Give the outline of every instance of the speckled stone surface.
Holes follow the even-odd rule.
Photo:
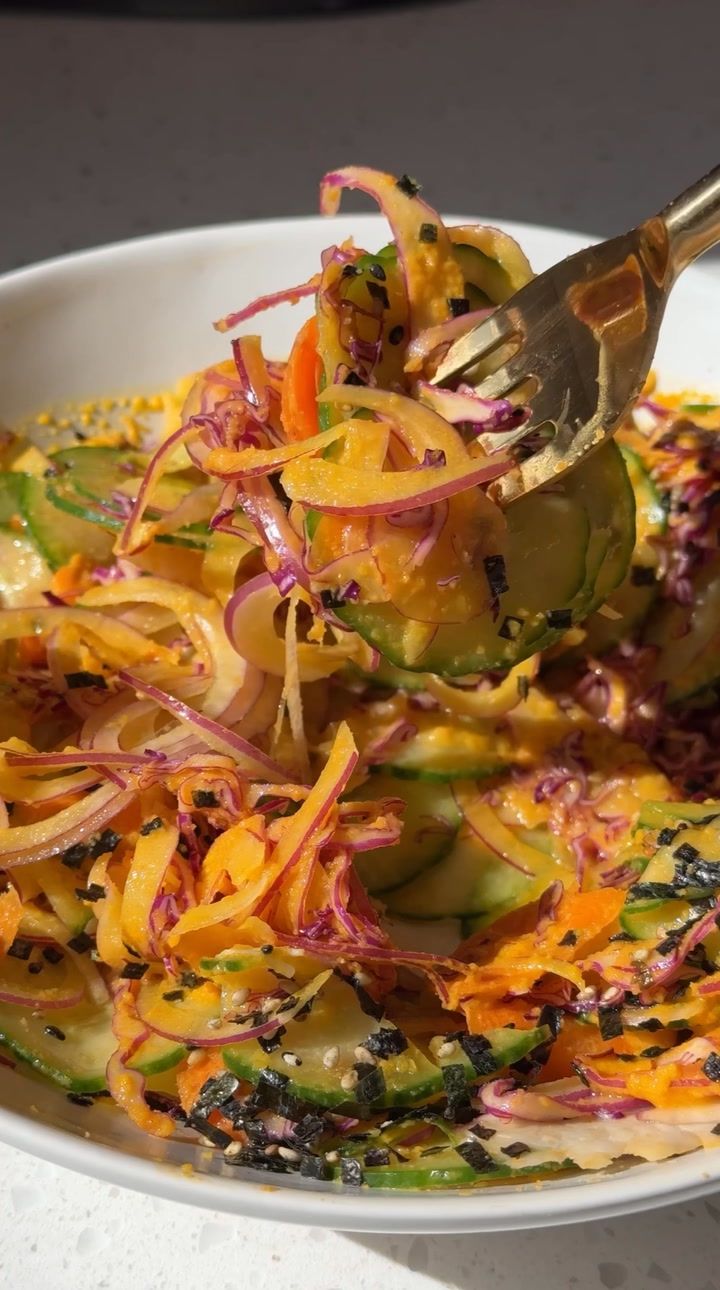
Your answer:
[[[173,23],[0,17],[0,174],[0,270],[107,240],[200,223],[314,211],[317,177],[330,166],[355,159],[420,175],[430,196],[448,209],[484,210],[502,217],[608,232],[631,223],[717,161],[720,109],[717,80],[720,9],[716,0],[605,0],[602,6],[558,0],[450,0],[420,9],[275,23]],[[380,1290],[446,1286],[454,1290],[719,1290],[720,1198],[634,1217],[564,1229],[477,1237],[350,1237],[313,1229],[288,1229],[190,1209],[95,1183],[0,1146],[0,1286],[5,1290],[128,1290],[181,1290],[206,1284],[216,1290]]]
[[[446,1286],[450,1290],[664,1290],[720,1290],[717,1253],[720,1240],[720,1198],[640,1216],[561,1229],[480,1236],[426,1237],[344,1235],[317,1229],[289,1228],[199,1211],[92,1182],[6,1149],[0,1149],[0,1284],[4,1290],[27,1290],[38,1285],[54,1290],[194,1290],[374,1290],[420,1290]]]

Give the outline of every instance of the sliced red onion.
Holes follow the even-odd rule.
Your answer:
[[[319,284],[320,276],[316,273],[305,283],[261,296],[243,308],[227,315],[213,324],[216,330],[223,333],[254,317],[258,314],[283,303],[295,304],[300,300],[315,293]]]
[[[0,868],[10,868],[59,855],[99,830],[133,800],[134,794],[111,783],[104,785],[50,818],[33,823],[0,830]]]
[[[538,935],[542,935],[554,920],[563,895],[564,889],[563,883],[559,880],[555,880],[543,892],[538,901],[538,911],[536,925],[536,931]]]
[[[283,782],[288,776],[279,765],[244,738],[210,718],[190,707],[186,703],[126,669],[118,671],[119,679],[176,716],[179,721],[192,727],[201,738],[212,747],[231,756],[247,773],[256,778],[261,776],[272,781]]]

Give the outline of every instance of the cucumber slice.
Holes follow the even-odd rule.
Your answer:
[[[395,667],[444,675],[459,675],[509,667],[560,639],[568,624],[551,627],[548,618],[549,611],[568,610],[572,622],[580,622],[603,603],[626,574],[635,539],[634,498],[623,459],[616,445],[610,442],[562,481],[562,492],[535,491],[507,507],[508,534],[504,555],[509,590],[501,596],[498,618],[486,614],[465,624],[441,625],[419,656],[416,645],[418,624],[402,616],[391,604],[350,602],[337,608],[336,614],[379,650]]]
[[[131,481],[138,485],[148,462],[147,456],[127,450],[82,446],[62,450],[52,455],[51,466],[54,472],[45,482],[47,501],[50,506],[100,529],[116,532],[123,527],[123,519],[103,509],[110,504],[113,494],[134,495],[134,490],[128,488]],[[153,491],[152,504],[145,513],[149,519],[163,511],[174,509],[194,487],[190,480],[171,474],[161,479]],[[195,523],[183,527],[176,533],[159,534],[155,540],[164,544],[188,546],[194,549],[204,549],[211,538],[207,524]],[[85,550],[81,545],[75,550]]]
[[[531,266],[518,244],[505,233],[492,227],[469,225],[447,229],[450,239],[454,245],[454,253],[465,280],[466,293],[470,299],[472,307],[483,307],[487,304],[501,304],[533,278]]]
[[[289,1077],[288,1090],[298,1097],[320,1106],[331,1107],[353,1104],[352,1093],[342,1088],[341,1081],[358,1061],[354,1050],[370,1035],[378,1032],[389,1023],[380,1023],[362,1012],[353,988],[336,977],[331,977],[318,995],[308,1016],[303,1021],[290,1021],[282,1038],[281,1047],[268,1055],[255,1040],[225,1047],[222,1055],[229,1070],[255,1084],[264,1070],[270,1069]],[[385,1094],[372,1102],[373,1106],[403,1105],[417,1103],[442,1091],[442,1074],[439,1067],[410,1042],[404,1052],[379,1062],[385,1085]],[[333,1048],[338,1048],[338,1058],[331,1070],[322,1062],[325,1054]],[[282,1052],[293,1053],[301,1063],[293,1066],[283,1061]]]
[[[388,909],[393,915],[420,920],[432,920],[454,917],[477,920],[474,930],[487,925],[503,913],[536,899],[557,875],[558,867],[554,858],[538,850],[534,872],[528,873],[505,860],[483,845],[467,826],[463,826],[451,851],[445,858],[410,882],[386,895],[385,899]]]
[[[501,598],[500,615],[495,622],[489,614],[460,625],[441,625],[419,658],[415,656],[414,636],[416,625],[388,604],[347,603],[335,610],[339,617],[377,648],[397,668],[443,675],[461,675],[510,666],[534,652],[540,638],[557,639],[562,633],[547,631],[546,611],[566,607],[585,583],[585,553],[589,538],[589,525],[583,505],[566,495],[535,492],[507,509],[508,533],[505,557],[509,589]]]
[[[692,823],[704,822],[712,815],[720,815],[720,801],[710,799],[701,803],[694,802],[652,801],[643,803],[638,818],[637,828],[660,829],[666,826],[671,827],[679,821],[686,821]]]
[[[22,1061],[30,1065],[38,1072],[69,1091],[80,1093],[99,1092],[106,1087],[105,1070],[109,1059],[117,1045],[111,1029],[111,1008],[84,1005],[71,1009],[58,1009],[44,1013],[3,1003],[0,1007],[0,1043]],[[186,1052],[186,1048],[155,1035],[143,1043],[129,1063],[130,1067],[146,1075],[157,1074],[179,1064]],[[65,1037],[64,1041],[47,1032],[47,1027],[57,1027]]]
[[[461,817],[451,789],[443,783],[422,783],[380,774],[352,794],[360,800],[370,797],[398,797],[405,801],[402,832],[399,844],[356,855],[355,868],[367,891],[373,895],[383,893],[408,881],[434,864],[451,850]]]
[[[592,655],[602,654],[622,640],[631,636],[645,620],[657,595],[658,585],[656,581],[646,582],[634,572],[638,570],[654,572],[658,563],[657,548],[651,540],[663,534],[667,525],[667,513],[655,486],[639,455],[621,444],[621,451],[635,499],[636,538],[629,572],[609,598],[607,604],[619,617],[610,618],[601,614],[594,614],[586,623],[587,635],[584,649]]]
[[[720,675],[720,563],[716,561],[699,572],[694,579],[693,600],[688,606],[665,600],[651,616],[644,634],[644,641],[657,647],[660,651],[650,681],[666,683],[665,702],[675,703],[694,695],[716,681]]]
[[[493,722],[483,723],[458,717],[439,716],[434,714],[412,714],[418,733],[394,750],[389,761],[380,766],[380,770],[402,778],[449,782],[459,779],[481,779],[505,769],[512,761],[512,746],[508,737],[495,733]]]
[[[69,514],[60,519],[57,509],[49,499],[44,481],[30,476],[25,476],[21,498],[21,511],[27,525],[27,529],[41,554],[53,570],[67,563],[75,553],[80,553],[98,564],[106,563],[112,556],[113,538],[95,524]]]

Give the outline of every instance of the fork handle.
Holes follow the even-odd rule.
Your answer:
[[[719,165],[673,200],[660,214],[668,233],[670,257],[674,278],[697,257],[720,242],[720,167]]]

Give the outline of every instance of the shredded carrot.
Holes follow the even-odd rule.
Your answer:
[[[92,567],[91,563],[83,554],[75,553],[71,557],[67,564],[60,566],[53,575],[50,586],[51,593],[68,602],[72,602],[91,588],[94,584],[90,575]]]
[[[284,376],[282,388],[281,419],[288,438],[292,440],[303,440],[318,434],[317,392],[321,365],[317,350],[318,340],[317,318],[312,317],[303,326],[297,336],[292,348]]]

